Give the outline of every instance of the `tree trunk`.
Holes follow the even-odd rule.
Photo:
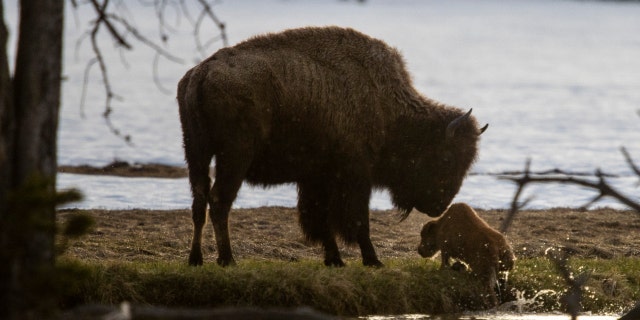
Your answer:
[[[0,318],[19,319],[39,318],[55,301],[51,293],[53,288],[47,288],[53,270],[55,254],[54,245],[55,219],[55,184],[57,161],[57,134],[62,68],[62,52],[64,0],[21,0],[20,7],[18,42],[14,78],[10,81],[6,53],[6,29],[3,22],[0,28],[1,51],[0,56],[0,167],[0,220],[1,227],[0,255],[3,259],[0,263],[0,302]]]

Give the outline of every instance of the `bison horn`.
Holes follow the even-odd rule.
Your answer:
[[[448,125],[446,129],[446,139],[448,140],[454,137],[457,129],[461,124],[469,118],[471,113],[473,109],[471,108],[467,113],[463,115],[458,117],[450,122]]]
[[[480,135],[486,131],[489,125],[490,124],[485,124],[485,127],[484,125],[481,129],[480,127],[480,131],[479,135]]]

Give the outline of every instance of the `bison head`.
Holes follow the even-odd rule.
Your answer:
[[[458,116],[448,123],[444,132],[439,130],[435,138],[430,140],[419,150],[415,162],[415,171],[411,178],[413,187],[410,192],[412,205],[415,209],[432,217],[437,217],[443,213],[458,192],[467,173],[476,158],[478,137],[488,126],[479,129],[474,118],[470,117],[471,109],[466,114]]]
[[[426,258],[431,257],[436,254],[439,249],[437,245],[437,221],[430,221],[424,225],[421,231],[421,240],[420,244],[418,248],[418,252],[421,256]]]
[[[463,180],[476,157],[479,135],[488,127],[478,128],[476,120],[471,116],[471,111],[464,114],[457,109],[450,108],[441,114],[415,113],[399,120],[390,132],[386,146],[375,170],[379,180],[378,185],[388,187],[393,202],[405,219],[413,209],[434,217],[440,216],[452,201],[462,185]]]

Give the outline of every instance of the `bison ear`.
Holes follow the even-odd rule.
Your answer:
[[[470,116],[473,109],[471,108],[467,113],[463,115],[458,117],[450,122],[447,127],[446,130],[446,140],[448,140],[452,139],[455,135],[456,131],[461,124],[469,119]]]

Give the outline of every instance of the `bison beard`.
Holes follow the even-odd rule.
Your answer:
[[[350,29],[329,27],[298,29],[255,37],[230,48],[222,49],[187,72],[178,85],[178,99],[185,154],[193,198],[192,208],[194,231],[189,264],[202,265],[201,240],[207,206],[214,229],[218,251],[218,265],[234,264],[229,238],[228,221],[229,210],[243,181],[264,186],[295,182],[298,187],[299,221],[306,238],[324,246],[326,266],[343,266],[335,237],[360,245],[364,265],[381,266],[369,236],[369,200],[372,188],[388,188],[394,203],[405,216],[414,208],[431,216],[439,216],[452,200],[476,157],[478,140],[482,130],[470,113],[438,103],[421,95],[414,89],[399,52],[382,42]],[[216,177],[213,186],[208,175],[210,163],[215,155]]]

